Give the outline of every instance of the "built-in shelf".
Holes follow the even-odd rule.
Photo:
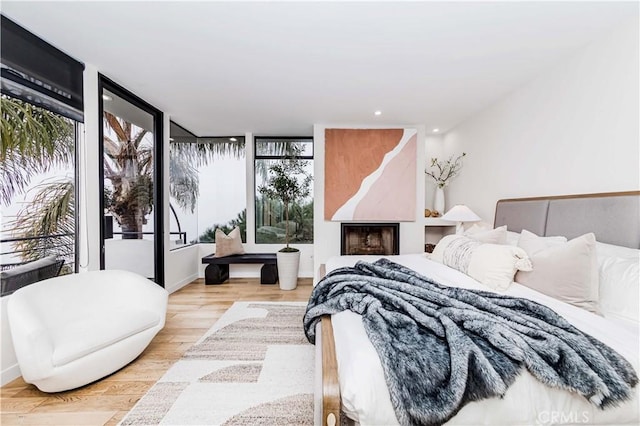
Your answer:
[[[431,217],[425,217],[423,222],[425,227],[425,251],[427,248],[426,244],[436,244],[444,235],[451,234],[455,232],[456,222],[452,221],[445,220],[440,217],[433,218]]]
[[[456,226],[456,222],[452,221],[445,220],[440,217],[433,218],[431,217],[425,217],[424,220],[424,225],[427,226]]]

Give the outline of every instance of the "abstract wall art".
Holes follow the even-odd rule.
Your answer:
[[[325,129],[325,188],[324,207],[325,221],[416,221],[416,180],[417,128],[394,128],[392,129]]]

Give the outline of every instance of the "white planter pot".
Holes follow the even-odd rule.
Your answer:
[[[285,290],[294,290],[297,286],[297,282],[299,267],[300,251],[295,252],[277,252],[277,263],[280,289]]]

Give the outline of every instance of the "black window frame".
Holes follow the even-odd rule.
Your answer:
[[[256,203],[257,182],[256,178],[256,160],[279,160],[284,159],[307,160],[314,160],[315,148],[314,140],[313,136],[254,136],[253,147],[253,172],[254,176],[253,183],[254,209],[254,245],[271,244],[267,243],[258,242],[257,239],[258,223],[255,209]],[[258,142],[262,140],[287,141],[295,141],[306,140],[310,141],[312,151],[312,155],[290,155],[286,154],[276,155],[259,155],[257,148]],[[315,240],[315,233],[314,236],[314,241],[307,243],[296,243],[294,244],[309,245],[313,245]]]
[[[148,113],[154,117],[154,167],[153,174],[154,186],[153,190],[154,204],[154,282],[160,286],[165,288],[164,259],[164,192],[163,184],[164,168],[164,113],[160,110],[109,78],[98,72],[98,94],[99,102],[98,115],[101,123],[98,127],[99,132],[98,149],[100,157],[99,169],[99,207],[100,221],[100,269],[105,270],[105,238],[107,231],[103,218],[104,214],[104,168],[103,164],[104,146],[104,126],[102,122],[104,114],[104,102],[102,98],[103,90],[107,90],[135,106]]]

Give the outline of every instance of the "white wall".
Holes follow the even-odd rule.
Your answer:
[[[378,126],[366,125],[314,125],[314,245],[315,249],[313,267],[315,282],[319,279],[318,272],[321,264],[325,263],[331,256],[340,255],[340,222],[324,221],[324,180],[325,128],[364,128],[368,129],[383,128],[414,128],[418,130],[417,136],[416,189],[416,222],[400,222],[400,254],[424,252],[424,224],[423,219],[424,215],[425,197],[424,160],[425,156],[425,131],[423,125],[382,125]]]
[[[198,245],[192,245],[172,250],[165,254],[165,288],[169,293],[173,293],[193,281],[199,277],[200,250]]]
[[[468,153],[461,173],[448,189],[450,202],[466,204],[486,221],[493,223],[496,200],[501,198],[635,190],[639,188],[639,51],[638,19],[631,22],[585,48],[489,108],[481,112],[456,128],[445,136],[445,150],[447,154],[464,152]]]
[[[442,135],[432,135],[434,134],[425,136],[425,154],[424,161],[422,165],[422,175],[425,179],[425,208],[433,209],[433,207],[436,185],[433,179],[429,177],[424,173],[431,163],[431,158],[435,158],[442,159],[445,153],[444,146],[444,140]]]

